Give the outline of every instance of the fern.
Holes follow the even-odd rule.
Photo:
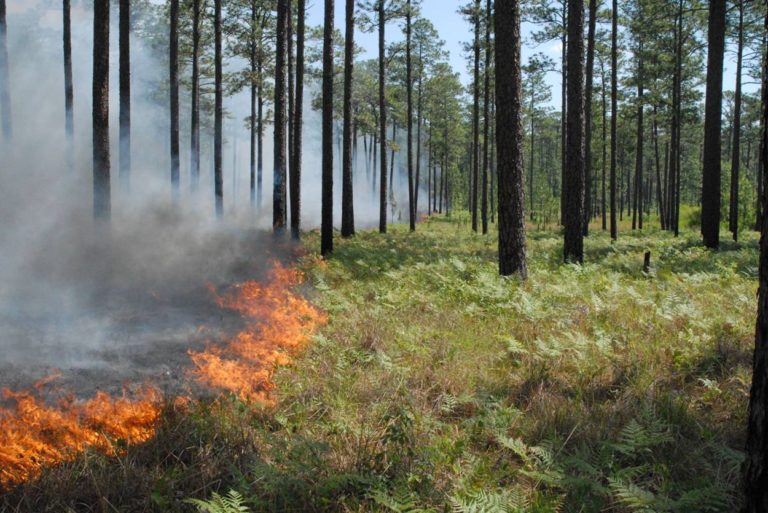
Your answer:
[[[202,513],[249,513],[250,509],[245,504],[245,500],[241,494],[234,490],[230,490],[226,495],[222,496],[215,492],[210,500],[191,499],[187,499],[183,502],[193,505]]]
[[[370,499],[380,506],[385,508],[390,511],[397,513],[433,513],[434,510],[421,508],[418,504],[417,499],[413,494],[407,491],[401,491],[391,495],[384,490],[377,490],[369,495]]]
[[[464,497],[451,497],[450,501],[453,513],[521,513],[527,509],[530,504],[529,499],[525,493],[518,489],[513,490],[493,491],[482,490],[469,494]]]

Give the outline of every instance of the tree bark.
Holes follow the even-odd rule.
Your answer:
[[[742,513],[762,513],[768,510],[768,412],[766,408],[768,404],[768,216],[763,216],[761,229],[758,301],[752,380],[749,403],[746,450],[746,460],[744,464],[744,488],[745,500]],[[763,63],[762,96],[762,118],[761,151],[763,166],[758,180],[763,184],[763,190],[768,176],[768,112],[768,53]],[[768,13],[765,14],[764,29],[768,34]]]
[[[567,86],[568,90],[567,129],[567,144],[566,153],[568,165],[565,188],[565,205],[564,260],[568,262],[582,263],[583,257],[584,189],[585,189],[584,174],[584,42],[583,38],[584,0],[568,0],[568,77]]]
[[[485,235],[488,233],[488,191],[489,157],[490,108],[490,84],[491,50],[491,30],[492,8],[492,0],[487,0],[486,7],[485,58],[484,86],[483,103],[483,117],[484,121],[483,130],[483,149],[482,178],[481,185],[482,189],[481,202],[481,212],[482,234]]]
[[[379,229],[380,233],[386,233],[387,229],[387,158],[386,151],[387,147],[386,140],[386,108],[385,85],[386,80],[385,41],[385,27],[386,21],[385,0],[379,0],[378,7],[378,21],[379,27],[378,31],[379,41],[379,128],[380,132],[379,137],[381,146],[380,153],[381,164],[380,175],[380,210]]]
[[[412,10],[411,0],[406,0],[406,86],[407,108],[407,151],[409,210],[409,223],[410,231],[415,231],[416,211],[415,213],[414,190],[413,147],[413,103],[412,86],[413,82],[412,78],[412,50],[411,46],[412,32]]]
[[[305,57],[305,21],[306,11],[305,0],[298,0],[297,11],[296,73],[295,92],[295,99],[293,123],[293,141],[292,156],[290,171],[290,185],[291,231],[293,239],[298,239],[300,235],[301,209],[301,187],[303,146],[303,116]]]
[[[633,229],[638,228],[642,231],[643,225],[643,181],[644,117],[644,81],[643,54],[642,40],[639,44],[639,50],[637,58],[638,64],[637,89],[637,95],[638,109],[637,113],[636,154],[635,182],[634,189],[634,205],[632,223]]]
[[[130,186],[131,156],[131,89],[130,66],[130,0],[119,0],[119,43],[120,47],[119,68],[119,146],[120,150],[119,157],[119,174],[120,182],[124,190],[129,190]]]
[[[178,199],[180,175],[179,136],[179,89],[178,66],[178,26],[179,16],[178,12],[179,4],[178,0],[170,0],[170,46],[169,53],[170,57],[169,61],[170,65],[169,73],[170,91],[170,141],[171,163],[171,174],[172,194],[174,199]],[[220,82],[217,82],[217,89],[221,86]]]
[[[355,4],[354,0],[346,0],[346,13],[345,20],[346,24],[345,45],[344,99],[343,130],[342,214],[341,237],[349,237],[355,234],[354,219],[353,192],[352,169],[353,164],[352,153],[352,86],[354,67],[354,42]]]
[[[705,246],[716,249],[719,245],[719,234],[721,194],[721,126],[722,104],[722,82],[724,51],[726,11],[726,0],[711,0],[709,10],[708,47],[707,82],[706,88],[702,194],[701,229]]]
[[[191,116],[190,139],[190,159],[191,191],[196,192],[199,186],[200,168],[200,121],[199,114],[200,106],[199,93],[200,21],[201,11],[200,0],[193,0],[192,9],[192,73],[191,96]]]
[[[277,0],[276,52],[275,65],[274,135],[273,205],[273,230],[276,235],[280,235],[284,232],[286,224],[286,176],[287,166],[286,129],[286,36],[288,9],[288,0]]]
[[[583,235],[587,236],[589,232],[589,225],[592,215],[592,181],[593,174],[592,141],[593,126],[592,117],[592,102],[594,59],[597,6],[597,0],[589,0],[589,18],[587,43],[585,93],[584,104],[585,130],[584,167],[584,179],[585,185]]]
[[[217,218],[223,218],[223,187],[222,152],[223,124],[223,99],[222,76],[222,39],[221,24],[222,20],[221,5],[222,0],[214,0],[214,8],[215,66],[215,96],[214,119],[214,179],[215,209]]]
[[[334,4],[334,0],[325,0],[324,37],[323,43],[322,112],[322,205],[321,238],[321,255],[328,256],[333,250],[333,85],[334,73],[333,50]]]
[[[496,41],[495,49],[496,57],[496,93],[497,121],[496,132],[498,159],[498,191],[499,271],[501,275],[519,274],[523,279],[527,276],[525,220],[524,208],[523,147],[520,55],[521,49],[520,22],[520,3],[516,0],[509,0],[496,3],[495,21]]]
[[[94,2],[93,72],[93,103],[92,107],[93,143],[93,158],[94,216],[97,220],[108,221],[111,215],[110,159],[109,134],[109,39],[110,29],[109,2]]]
[[[10,77],[9,61],[7,47],[7,31],[6,4],[6,0],[0,0],[0,113],[2,117],[0,120],[4,139],[9,142],[12,138]]]
[[[65,96],[65,132],[67,143],[67,155],[68,167],[70,171],[74,170],[74,111],[73,100],[74,96],[72,70],[71,31],[71,0],[63,0],[63,47]]]

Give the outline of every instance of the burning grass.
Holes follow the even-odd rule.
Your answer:
[[[47,391],[56,375],[40,381],[32,390],[16,391],[5,389],[0,393],[4,406],[0,407],[0,488],[8,488],[35,477],[46,467],[71,460],[87,449],[92,449],[111,456],[117,455],[128,446],[148,441],[154,436],[164,399],[158,389],[148,384],[133,393],[126,392],[117,398],[101,391],[88,400],[80,400],[60,390]],[[243,401],[270,405],[275,403],[272,393],[275,387],[273,377],[276,367],[290,363],[294,355],[305,346],[319,326],[325,322],[324,315],[292,289],[303,281],[302,273],[275,263],[264,283],[251,281],[232,287],[221,295],[212,290],[220,307],[238,312],[243,318],[246,326],[233,337],[199,352],[189,352],[193,365],[189,373],[196,382],[211,389],[234,393]],[[53,404],[43,399],[45,395],[66,395]],[[190,401],[184,397],[177,397],[176,404]]]

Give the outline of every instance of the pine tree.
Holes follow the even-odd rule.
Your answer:
[[[119,108],[119,176],[122,187],[127,191],[130,186],[131,156],[131,82],[130,59],[130,25],[131,21],[130,0],[119,0],[119,43],[120,47],[119,68],[119,87],[120,91]]]
[[[10,141],[12,137],[11,108],[10,77],[10,71],[7,47],[7,31],[6,4],[6,0],[0,0],[0,117],[0,123],[5,141]]]
[[[711,0],[709,9],[708,56],[705,113],[702,197],[701,229],[705,246],[716,249],[719,245],[719,235],[721,192],[721,144],[722,83],[724,52],[726,8],[725,0]]]
[[[324,34],[323,39],[322,113],[322,164],[321,255],[328,256],[333,250],[333,81],[334,77],[333,44],[334,10],[334,0],[325,0]]]
[[[214,24],[215,56],[214,55],[215,74],[214,136],[214,184],[215,206],[216,216],[219,218],[223,217],[223,176],[222,167],[223,109],[222,36],[222,0],[214,0]]]
[[[293,125],[293,141],[290,173],[291,223],[291,231],[293,239],[298,239],[300,235],[301,209],[301,192],[303,128],[303,112],[305,59],[304,55],[305,47],[305,19],[306,13],[305,0],[298,0],[297,11],[296,75],[294,116],[292,121]]]
[[[92,108],[93,142],[93,157],[94,217],[99,220],[109,221],[111,214],[110,163],[109,130],[109,35],[110,31],[109,2],[94,2],[93,72],[93,104]]]
[[[499,271],[501,275],[509,275],[517,273],[524,279],[527,274],[525,255],[526,240],[525,229],[522,136],[521,72],[520,67],[521,49],[520,26],[520,3],[516,0],[505,0],[497,3],[495,12],[496,54],[496,88],[497,126],[496,133],[498,157],[498,187]]]
[[[354,65],[354,40],[355,6],[354,0],[346,0],[345,22],[346,26],[345,40],[344,71],[343,125],[342,202],[342,216],[341,233],[342,237],[349,237],[355,234],[352,172],[353,162],[352,156],[353,122],[352,102]]]
[[[172,193],[175,200],[179,193],[180,172],[179,137],[179,108],[178,45],[179,5],[178,0],[170,0],[169,69],[170,101],[170,125],[171,179]],[[218,96],[219,78],[217,74],[217,94]]]

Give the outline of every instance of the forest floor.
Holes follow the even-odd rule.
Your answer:
[[[297,262],[307,277],[305,294],[328,314],[328,321],[306,351],[277,374],[276,407],[256,407],[232,398],[205,402],[182,409],[167,406],[155,439],[113,459],[89,452],[0,497],[0,511],[196,511],[184,498],[206,499],[208,511],[243,511],[230,506],[240,503],[250,511],[344,511],[675,512],[734,511],[737,500],[753,342],[758,258],[757,235],[745,232],[740,243],[724,242],[721,251],[704,250],[695,229],[676,238],[651,228],[636,234],[623,229],[616,244],[597,229],[586,239],[584,266],[561,264],[562,238],[557,231],[529,231],[529,280],[497,277],[496,236],[472,235],[464,218],[429,218],[412,234],[404,226],[392,226],[386,236],[370,230],[338,243],[333,258],[326,262],[311,252]],[[306,248],[320,247],[317,233],[306,234]],[[642,272],[644,251],[652,252],[650,273]]]

